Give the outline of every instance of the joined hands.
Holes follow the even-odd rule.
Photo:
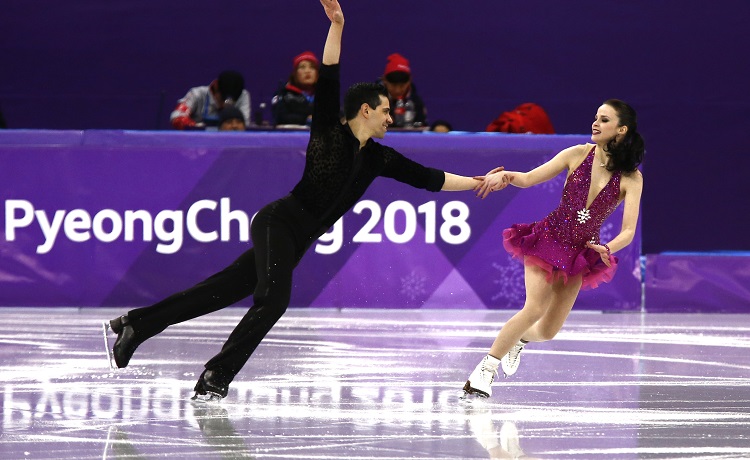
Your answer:
[[[514,180],[514,175],[510,172],[504,170],[504,167],[500,166],[490,171],[484,176],[474,176],[474,179],[481,181],[473,188],[477,197],[484,199],[492,192],[501,190],[508,186]]]

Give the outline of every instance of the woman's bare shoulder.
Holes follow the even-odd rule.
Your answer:
[[[643,176],[640,170],[636,170],[630,173],[621,175],[620,184],[621,190],[627,194],[630,193],[637,193],[639,196],[642,191],[643,187]]]
[[[592,144],[581,144],[569,147],[561,151],[558,155],[567,165],[568,169],[572,170],[578,167],[584,160],[590,151],[595,146]]]
[[[621,180],[633,183],[642,184],[644,179],[643,180],[643,175],[641,171],[637,169],[634,171],[626,174],[622,174],[622,178]]]

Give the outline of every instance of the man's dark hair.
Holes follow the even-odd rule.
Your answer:
[[[347,91],[344,98],[344,114],[347,121],[355,118],[362,104],[366,103],[375,110],[380,104],[380,96],[389,97],[385,87],[376,83],[363,82],[352,85]]]
[[[239,72],[228,70],[220,73],[217,83],[218,89],[219,92],[224,99],[231,98],[236,102],[241,95],[244,88],[244,78]]]

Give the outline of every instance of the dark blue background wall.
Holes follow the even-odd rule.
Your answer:
[[[611,96],[627,100],[639,111],[641,130],[647,141],[643,222],[644,252],[750,249],[747,236],[748,160],[747,138],[750,131],[750,73],[748,65],[750,2],[743,0],[694,1],[659,0],[599,1],[501,1],[445,2],[437,0],[342,0],[346,21],[343,55],[343,84],[375,79],[383,70],[386,56],[396,50],[411,59],[415,80],[428,106],[430,119],[447,118],[459,130],[480,131],[501,112],[531,100],[547,108],[558,133],[588,133],[597,105]],[[168,129],[168,116],[175,103],[191,86],[209,83],[221,69],[234,68],[244,72],[254,105],[269,100],[278,83],[291,71],[291,57],[307,48],[321,54],[328,23],[317,0],[256,0],[207,2],[162,0],[106,2],[86,0],[47,1],[4,0],[0,15],[0,104],[10,128],[88,129],[93,128]]]

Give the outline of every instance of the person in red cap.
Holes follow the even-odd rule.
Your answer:
[[[389,54],[383,77],[378,81],[387,89],[390,103],[393,113],[394,127],[403,128],[418,128],[426,126],[426,111],[423,100],[417,93],[416,88],[412,81],[410,64],[408,59],[398,53]]]
[[[281,86],[272,99],[272,112],[275,125],[307,125],[311,123],[315,90],[315,85],[318,79],[319,61],[315,54],[310,51],[306,51],[294,57],[293,62],[293,70],[287,82]]]

